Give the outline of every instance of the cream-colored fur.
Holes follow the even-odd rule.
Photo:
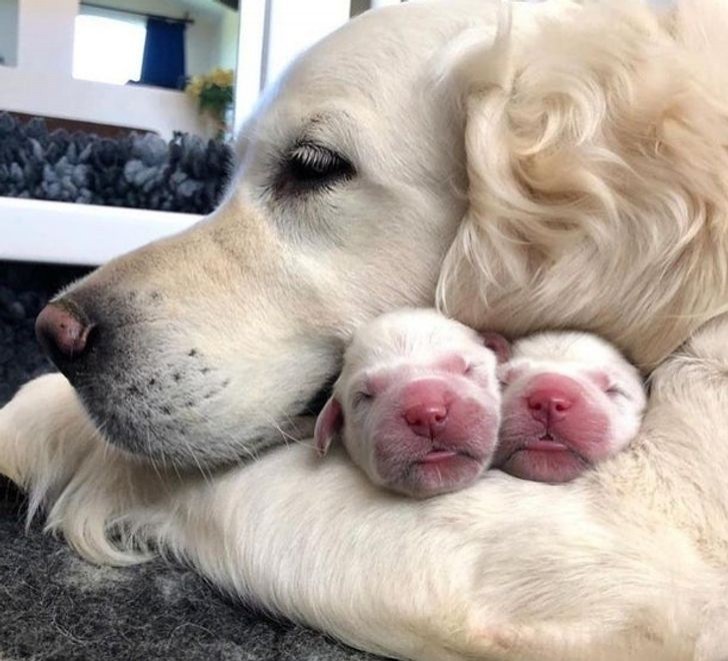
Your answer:
[[[410,659],[696,659],[718,661],[728,652],[728,484],[728,348],[728,266],[728,85],[725,80],[727,7],[716,0],[684,0],[677,11],[654,15],[637,2],[549,3],[498,13],[496,3],[464,1],[405,5],[356,21],[302,59],[245,130],[241,146],[242,169],[222,209],[197,229],[109,264],[66,295],[84,302],[106,298],[134,309],[135,369],[159,370],[196,344],[232,384],[204,410],[183,413],[194,456],[221,458],[252,448],[244,439],[273,410],[295,400],[299,378],[316,382],[336,361],[335,345],[361,320],[401,304],[425,305],[433,297],[439,262],[449,247],[438,289],[441,304],[467,323],[497,327],[512,336],[547,326],[583,327],[613,339],[647,370],[658,364],[642,433],[625,452],[572,484],[555,486],[523,482],[494,471],[469,490],[422,502],[383,493],[370,485],[342,455],[320,463],[307,445],[277,448],[248,466],[181,472],[124,453],[102,440],[64,376],[49,376],[30,383],[0,413],[0,470],[31,492],[32,504],[48,510],[48,523],[84,556],[98,562],[131,562],[157,551],[185,559],[222,588],[367,649]],[[315,127],[356,158],[358,178],[321,200],[270,203],[263,191],[279,139],[322,99],[342,112],[328,129],[325,118]],[[199,384],[182,380],[167,395],[184,398]],[[173,451],[174,437],[160,434],[161,454]],[[130,441],[111,435],[115,444],[144,453]],[[243,386],[259,380],[258,399]],[[140,407],[131,395],[117,409]],[[470,175],[467,200],[461,163]],[[242,446],[232,437],[240,419]],[[205,456],[206,432],[215,443]]]
[[[704,322],[725,309],[728,301],[728,150],[728,77],[721,63],[728,54],[728,44],[721,36],[726,25],[725,4],[686,0],[676,14],[656,15],[636,2],[604,2],[599,11],[587,10],[578,14],[578,29],[561,23],[549,24],[517,54],[509,77],[480,80],[468,88],[466,142],[471,204],[446,260],[439,289],[442,306],[471,325],[524,333],[543,327],[577,326],[600,333],[628,348],[633,358],[646,368],[653,367]]]

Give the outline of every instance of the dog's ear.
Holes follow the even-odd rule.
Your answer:
[[[340,403],[333,395],[327,402],[317,419],[314,434],[315,446],[318,453],[321,457],[325,456],[331,444],[343,426],[343,410]]]
[[[483,340],[484,345],[494,353],[497,359],[498,364],[502,364],[508,362],[511,356],[511,346],[509,341],[501,334],[493,332],[484,332],[480,334]]]
[[[553,17],[545,15],[529,33],[520,13],[570,4],[566,2],[505,3],[514,7],[512,35],[490,35],[482,47],[459,47],[448,61],[464,129],[468,208],[442,265],[437,291],[438,308],[469,325],[522,333],[538,327],[567,325],[595,329],[619,342],[644,369],[653,368],[708,319],[724,312],[727,292],[725,222],[728,205],[728,113],[725,109],[728,74],[712,67],[728,49],[698,11],[687,12],[682,23],[667,26],[646,2],[574,3],[574,9]],[[699,45],[698,29],[714,33],[715,40]]]

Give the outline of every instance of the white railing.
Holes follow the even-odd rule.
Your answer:
[[[0,259],[87,265],[99,265],[114,257],[152,241],[185,229],[201,218],[197,215],[45,201],[0,197]]]

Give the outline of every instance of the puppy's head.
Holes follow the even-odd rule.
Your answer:
[[[459,489],[473,482],[489,465],[495,449],[500,418],[500,396],[496,374],[497,354],[488,346],[499,342],[492,337],[485,339],[472,330],[431,310],[416,310],[386,314],[359,329],[345,355],[345,364],[334,393],[318,419],[315,436],[318,452],[325,453],[338,432],[342,432],[343,442],[350,455],[374,483],[411,496],[424,497]]]
[[[638,372],[613,347],[595,336],[583,333],[541,333],[515,343],[511,359],[499,368],[499,377],[503,390],[503,419],[495,464],[512,474],[521,478],[553,483],[565,482],[575,478],[588,468],[620,451],[637,434],[646,400],[645,392]]]

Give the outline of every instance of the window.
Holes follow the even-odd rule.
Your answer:
[[[75,33],[73,63],[73,78],[117,84],[125,84],[131,80],[140,80],[146,35],[146,24],[144,18],[124,15],[109,11],[88,13],[85,11],[75,18]]]

